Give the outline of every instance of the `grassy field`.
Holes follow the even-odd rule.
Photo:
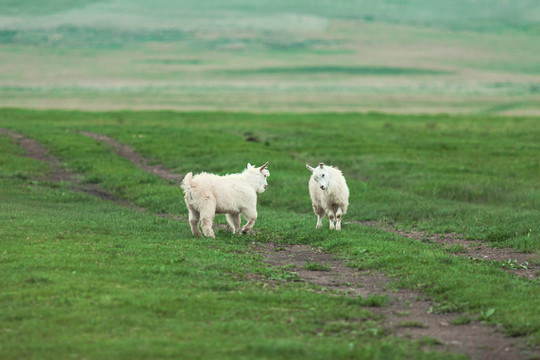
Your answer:
[[[37,8],[32,1],[5,1],[0,2],[0,106],[81,109],[167,109],[265,112],[376,111],[399,113],[443,113],[536,115],[540,114],[540,56],[539,33],[540,5],[535,0],[507,1],[455,1],[451,3],[421,0],[403,2],[387,1],[324,1],[320,2],[250,1],[241,0],[224,2],[164,1],[154,4],[143,1],[49,1]]]
[[[458,0],[450,2],[426,0],[246,1],[52,0],[38,4],[29,0],[0,0],[0,129],[9,129],[38,142],[75,175],[70,179],[54,179],[54,165],[29,157],[8,134],[0,134],[0,359],[116,358],[323,359],[450,359],[463,357],[434,339],[397,336],[374,306],[390,309],[392,300],[380,295],[358,300],[300,280],[291,267],[271,267],[257,250],[263,244],[306,244],[336,256],[356,271],[387,275],[390,290],[409,289],[433,301],[432,314],[456,313],[464,327],[473,319],[540,348],[540,274],[527,279],[507,272],[518,266],[540,267],[540,7],[537,0]],[[139,154],[177,174],[206,171],[222,174],[242,171],[248,162],[259,165],[270,160],[270,189],[259,197],[256,233],[239,237],[220,229],[215,240],[192,238],[179,185],[141,170],[106,144],[83,135],[83,131],[104,135],[133,147]],[[306,165],[322,162],[342,168],[351,191],[351,204],[341,232],[316,231],[308,193]],[[501,251],[518,251],[531,257],[530,264],[465,257],[462,245],[444,246],[428,239],[431,234],[457,233]],[[119,200],[113,202],[74,190],[73,181],[82,186],[98,186]],[[424,233],[425,239],[405,238],[386,227]],[[328,263],[305,262],[304,269],[328,272]],[[403,319],[404,328],[423,327],[417,319]]]
[[[420,289],[438,304],[435,311],[456,311],[491,324],[499,324],[509,336],[525,336],[531,344],[540,345],[539,280],[526,280],[504,272],[502,263],[473,261],[455,256],[438,245],[408,239],[354,222],[364,220],[394,222],[401,228],[423,229],[432,232],[458,232],[498,247],[513,247],[525,252],[540,252],[540,198],[537,157],[540,126],[537,118],[511,118],[456,116],[407,116],[372,114],[268,114],[144,112],[79,112],[0,109],[0,128],[10,128],[41,143],[86,182],[98,184],[111,193],[147,210],[123,206],[69,190],[69,184],[46,181],[47,165],[29,158],[7,137],[0,137],[1,222],[0,242],[1,304],[0,354],[3,358],[132,357],[309,358],[438,358],[454,356],[421,351],[421,342],[397,339],[382,328],[379,317],[343,297],[317,291],[304,283],[292,282],[289,271],[268,267],[252,249],[254,244],[266,241],[312,245],[344,257],[350,265],[362,270],[381,271],[395,279],[392,287]],[[247,162],[259,164],[270,161],[270,189],[259,197],[258,233],[241,237],[219,230],[215,240],[192,238],[187,222],[158,217],[153,214],[187,215],[179,186],[144,172],[103,144],[77,133],[84,130],[111,136],[180,174],[190,171],[240,172]],[[308,172],[303,164],[321,162],[338,165],[346,174],[351,193],[351,203],[342,232],[316,231],[307,191]]]

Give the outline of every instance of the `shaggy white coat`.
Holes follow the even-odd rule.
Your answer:
[[[240,213],[248,221],[241,230],[244,234],[252,229],[257,217],[257,193],[263,193],[268,186],[267,177],[271,175],[265,168],[269,162],[260,167],[255,167],[249,164],[241,174],[232,174],[221,176],[204,172],[194,176],[191,172],[186,175],[181,185],[185,194],[184,199],[189,212],[189,221],[193,235],[200,236],[199,223],[205,236],[215,237],[212,226],[215,214],[226,214],[226,218],[234,233],[240,231]]]
[[[307,169],[312,172],[309,182],[309,189],[313,210],[317,218],[317,223],[316,228],[322,228],[322,218],[326,212],[328,215],[331,229],[341,230],[341,220],[343,215],[345,215],[348,207],[349,190],[342,172],[337,168],[320,163],[316,168],[314,168],[306,164]]]

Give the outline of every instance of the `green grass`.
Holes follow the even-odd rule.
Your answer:
[[[399,325],[400,327],[413,328],[427,328],[427,326],[419,322],[415,321],[407,321],[405,322],[400,322]]]
[[[354,303],[362,306],[375,307],[383,307],[388,304],[389,300],[387,295],[371,295],[365,298],[359,296],[356,298],[348,300],[349,303]]]
[[[451,323],[455,325],[464,325],[469,324],[472,320],[472,318],[471,317],[467,315],[462,315],[464,316],[459,316],[452,320]]]
[[[2,290],[0,295],[2,332],[0,351],[2,358],[139,357],[182,358],[216,357],[223,358],[290,358],[291,354],[298,358],[409,358],[411,353],[420,358],[440,358],[441,354],[422,354],[418,344],[394,339],[378,328],[378,317],[342,298],[306,291],[302,284],[279,283],[267,289],[262,283],[248,281],[246,275],[256,273],[272,279],[276,270],[266,267],[251,252],[252,240],[222,233],[217,240],[191,238],[186,224],[120,206],[43,182],[30,180],[47,171],[40,162],[23,157],[20,149],[1,136],[1,185],[2,243],[0,259]],[[84,146],[89,157],[101,157],[102,151]],[[109,160],[116,166],[123,162],[113,157]]]
[[[397,280],[391,286],[419,289],[435,300],[433,312],[462,312],[475,319],[502,326],[508,335],[524,335],[534,344],[540,344],[538,281],[519,279],[505,272],[528,264],[473,261],[454,257],[462,248],[440,249],[437,244],[417,242],[351,222],[358,219],[392,222],[402,229],[419,229],[432,233],[457,232],[492,245],[537,254],[540,250],[539,117],[511,117],[517,114],[540,114],[540,51],[538,44],[540,8],[536,0],[490,2],[488,9],[482,1],[336,1],[332,2],[235,0],[223,2],[113,0],[109,1],[53,0],[38,5],[29,0],[0,0],[0,107],[103,109],[157,109],[216,110],[212,112],[133,111],[97,112],[0,109],[0,127],[10,128],[36,139],[88,183],[94,183],[147,211],[143,213],[70,191],[68,185],[45,181],[48,165],[29,159],[9,140],[0,136],[0,357],[5,358],[309,358],[441,358],[442,354],[420,353],[421,344],[435,345],[430,339],[418,342],[396,340],[364,306],[384,306],[383,298],[345,299],[314,292],[289,268],[271,269],[252,253],[252,242],[277,241],[318,246],[339,256],[357,269],[382,271]],[[155,217],[152,213],[187,215],[179,186],[145,173],[112,152],[110,148],[76,133],[81,129],[111,136],[180,174],[190,171],[239,172],[247,162],[261,164],[270,160],[270,189],[259,197],[258,234],[241,238],[219,231],[217,240],[192,239],[186,223]],[[315,230],[306,185],[308,177],[304,163],[332,162],[344,171],[351,190],[351,205],[340,234]],[[342,113],[347,111],[443,114],[434,116]],[[254,274],[264,282],[248,281]]]
[[[303,268],[307,270],[314,271],[327,271],[331,270],[331,265],[324,263],[311,262],[307,261]]]
[[[354,220],[391,221],[403,229],[420,229],[434,233],[452,231],[492,244],[537,253],[540,248],[537,145],[540,129],[537,118],[510,118],[458,116],[392,116],[380,114],[276,114],[40,111],[1,109],[0,125],[34,138],[88,182],[97,183],[114,194],[148,210],[144,213],[70,191],[65,184],[52,184],[39,179],[48,167],[35,160],[27,159],[9,139],[0,136],[1,228],[0,268],[3,287],[0,300],[2,310],[2,352],[5,357],[35,356],[56,358],[73,354],[97,359],[106,353],[125,358],[141,354],[150,357],[255,357],[284,358],[293,354],[299,358],[386,358],[417,357],[418,343],[396,340],[380,328],[379,319],[361,306],[384,306],[382,299],[348,299],[310,291],[285,269],[268,268],[251,252],[252,243],[268,241],[311,245],[339,255],[357,269],[382,271],[396,279],[392,286],[419,289],[436,302],[435,312],[465,312],[490,324],[500,324],[510,336],[526,336],[533,344],[540,344],[539,289],[537,280],[531,281],[508,274],[497,264],[456,257],[437,245],[406,238],[350,222]],[[101,143],[78,134],[81,129],[111,136],[178,173],[210,171],[222,174],[241,171],[247,163],[260,164],[270,160],[269,190],[259,196],[257,234],[239,237],[219,230],[215,240],[192,238],[188,223],[156,217],[151,213],[187,214],[179,186],[145,173]],[[351,190],[350,206],[340,233],[316,229],[307,191],[308,172],[304,167],[321,161],[341,167]],[[278,281],[276,287],[248,280],[251,274]]]
[[[465,246],[461,244],[456,244],[445,248],[446,251],[450,253],[457,254],[462,254],[467,252],[467,250]]]
[[[403,357],[416,346],[383,337],[370,340],[370,345],[351,350],[348,345],[357,341],[357,337],[366,338],[365,322],[374,315],[341,299],[307,292],[301,287],[284,283],[269,290],[263,289],[262,284],[246,281],[245,274],[257,272],[265,275],[269,271],[249,252],[250,242],[230,238],[224,242],[222,238],[214,242],[191,238],[177,222],[127,209],[80,194],[3,179],[2,194],[3,236],[1,261],[2,275],[1,312],[2,334],[1,358],[22,358],[26,357],[57,358],[81,357],[94,358],[112,357],[119,358],[147,357],[184,358],[205,357],[236,358],[241,357],[286,358],[292,351],[300,358],[313,358],[363,356],[362,352],[381,358],[388,356]],[[314,335],[323,324],[336,321],[348,322],[355,333],[318,337]]]

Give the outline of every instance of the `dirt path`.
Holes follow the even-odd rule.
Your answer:
[[[533,356],[540,356],[540,353],[526,348],[522,339],[511,339],[506,337],[496,327],[489,327],[475,321],[462,325],[454,325],[453,322],[460,314],[438,314],[432,311],[434,304],[426,299],[421,293],[407,289],[394,292],[387,287],[391,279],[382,274],[358,271],[349,267],[341,260],[332,255],[306,245],[291,245],[259,244],[255,250],[261,253],[269,264],[275,267],[285,267],[302,279],[325,289],[336,290],[347,296],[368,298],[374,296],[387,296],[389,300],[387,304],[381,307],[370,307],[370,311],[384,316],[383,327],[391,329],[393,334],[401,337],[419,339],[427,337],[434,338],[440,341],[443,349],[465,354],[474,359],[527,359]],[[325,271],[313,271],[305,268],[307,263],[317,263],[326,265]]]
[[[388,296],[389,302],[383,306],[369,308],[374,312],[384,316],[383,326],[391,330],[395,335],[419,339],[424,337],[437,338],[444,349],[465,354],[474,359],[528,359],[532,357],[540,357],[540,352],[526,348],[523,338],[505,338],[495,327],[489,327],[477,322],[461,325],[452,325],[452,320],[456,318],[456,314],[441,315],[431,311],[433,304],[425,299],[421,293],[410,290],[400,290],[396,292],[387,289],[390,279],[384,275],[354,270],[333,255],[305,245],[258,244],[255,251],[261,254],[269,265],[277,267],[286,266],[289,271],[297,274],[299,278],[326,289],[335,290],[347,296],[366,298],[376,296]],[[109,200],[114,198],[93,184],[82,184],[79,178],[63,166],[59,160],[52,156],[36,142],[12,131],[0,129],[0,133],[11,137],[26,151],[28,156],[48,163],[52,169],[47,180],[70,182],[73,190],[85,192]],[[143,169],[166,179],[178,181],[180,176],[169,172],[161,166],[149,166],[148,161],[139,156],[132,148],[121,145],[112,139],[95,134],[85,133],[99,141],[105,141],[117,151],[122,151],[125,157]],[[306,262],[326,264],[324,271],[312,271],[305,268]],[[157,216],[172,217],[167,214],[157,214]]]
[[[391,224],[387,224],[374,221],[353,221],[350,223],[358,223],[367,226],[379,228],[385,231],[394,233],[404,237],[415,239],[419,241],[428,242],[439,244],[448,250],[456,249],[456,253],[452,252],[455,256],[467,257],[474,261],[497,261],[504,264],[504,270],[519,276],[534,279],[537,275],[540,268],[535,262],[537,255],[533,254],[522,253],[510,248],[492,248],[484,242],[476,240],[467,240],[464,235],[454,233],[440,234],[430,234],[424,231],[419,231],[415,230],[407,232],[396,228]]]

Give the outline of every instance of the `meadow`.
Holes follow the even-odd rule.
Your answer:
[[[539,286],[540,220],[540,4],[535,0],[505,1],[458,0],[450,2],[426,0],[245,1],[52,0],[38,4],[30,0],[0,0],[0,359],[204,358],[241,359],[437,359],[505,357],[498,347],[513,342],[516,358],[538,357],[540,342]],[[188,172],[240,173],[248,163],[259,165],[270,162],[269,190],[258,197],[259,216],[252,234],[237,236],[225,230],[226,219],[219,215],[216,239],[193,238],[186,220],[187,212],[179,184],[146,171],[86,133],[108,136],[180,178]],[[322,162],[338,166],[345,174],[352,195],[341,233],[316,229],[307,188],[309,174],[304,165]],[[307,245],[362,280],[343,284],[351,293],[304,280],[299,274],[305,270],[323,275],[333,271],[329,261],[273,264],[261,249],[281,250]],[[508,338],[487,337],[488,349],[472,343],[472,352],[438,338],[435,328],[464,333],[487,328]],[[416,304],[429,300],[428,314],[450,317],[430,327],[414,317]],[[386,321],[398,301],[391,294],[415,294],[395,316],[403,317],[396,328]],[[353,295],[374,288],[368,277],[384,277],[379,294]],[[33,140],[45,150],[37,157],[22,142]],[[431,327],[433,335],[415,337],[404,331]],[[432,240],[438,236],[462,239],[454,246]]]
[[[351,267],[364,271],[379,271],[393,278],[391,287],[417,289],[433,300],[440,312],[450,311],[500,327],[509,336],[524,336],[531,345],[540,344],[539,293],[538,280],[517,277],[504,271],[504,263],[480,261],[454,256],[451,250],[436,244],[408,239],[358,223],[369,219],[392,224],[404,229],[421,229],[433,233],[457,232],[493,245],[537,254],[540,247],[538,172],[537,152],[540,128],[537,119],[454,116],[411,116],[372,114],[302,114],[182,113],[167,111],[109,112],[49,111],[1,109],[0,128],[9,128],[39,142],[86,183],[97,184],[131,206],[72,191],[69,183],[47,181],[48,164],[30,158],[7,136],[0,137],[2,148],[1,175],[2,183],[2,294],[2,353],[4,358],[112,357],[329,358],[435,358],[456,356],[437,348],[426,351],[421,341],[396,338],[381,326],[381,318],[366,308],[295,279],[290,269],[269,267],[252,248],[260,243],[307,244],[344,258]],[[143,171],[114,152],[109,146],[80,134],[83,130],[110,136],[181,175],[189,171],[240,172],[248,162],[259,164],[270,161],[270,188],[259,196],[259,217],[252,235],[237,236],[219,229],[215,240],[192,237],[188,223],[178,218],[187,215],[179,185]],[[309,174],[304,165],[321,162],[338,165],[346,174],[351,193],[351,205],[341,233],[316,230],[307,190]]]

